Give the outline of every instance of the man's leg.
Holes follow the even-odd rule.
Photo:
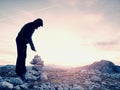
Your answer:
[[[25,61],[26,57],[26,45],[21,45],[21,43],[17,41],[17,54],[18,54],[17,58],[16,67],[16,71],[17,75],[22,76],[23,76],[24,73],[26,73]],[[22,43],[23,43],[23,42],[22,41]]]
[[[26,49],[27,51],[27,46],[25,44],[22,51],[22,58],[21,62],[22,70],[22,74],[25,74],[26,72],[26,66],[24,65],[26,65],[25,61],[26,63],[26,51],[27,53]]]

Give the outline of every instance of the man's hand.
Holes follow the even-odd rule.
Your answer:
[[[31,38],[28,39],[28,40],[32,50],[35,51],[36,51],[36,50],[33,43]]]
[[[34,51],[36,51],[35,47],[33,46],[30,48]]]

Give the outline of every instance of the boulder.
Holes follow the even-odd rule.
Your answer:
[[[10,82],[2,81],[4,82],[0,82],[0,90],[12,90],[13,88],[13,84],[9,83]]]
[[[90,70],[97,70],[103,73],[120,73],[120,67],[116,65],[110,61],[105,60],[101,60],[101,61],[96,62],[90,65],[82,67],[82,69],[84,69],[89,71]]]
[[[19,77],[10,77],[10,78],[6,80],[8,82],[14,85],[20,85],[24,83]]]

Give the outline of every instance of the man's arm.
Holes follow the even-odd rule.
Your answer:
[[[32,50],[35,51],[36,51],[36,50],[33,43],[32,38],[29,38],[28,41],[30,45]]]

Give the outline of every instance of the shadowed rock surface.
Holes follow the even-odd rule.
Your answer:
[[[0,69],[0,90],[120,90],[120,72],[119,74],[120,67],[111,62],[106,60],[102,60],[86,66],[77,68],[61,69],[53,67],[44,66],[44,62],[41,60],[40,56],[36,55],[32,61],[30,62],[34,65],[32,66],[28,66],[27,68],[27,72],[25,76],[25,80],[22,80],[16,75],[15,70],[15,66],[11,65],[1,66]]]

